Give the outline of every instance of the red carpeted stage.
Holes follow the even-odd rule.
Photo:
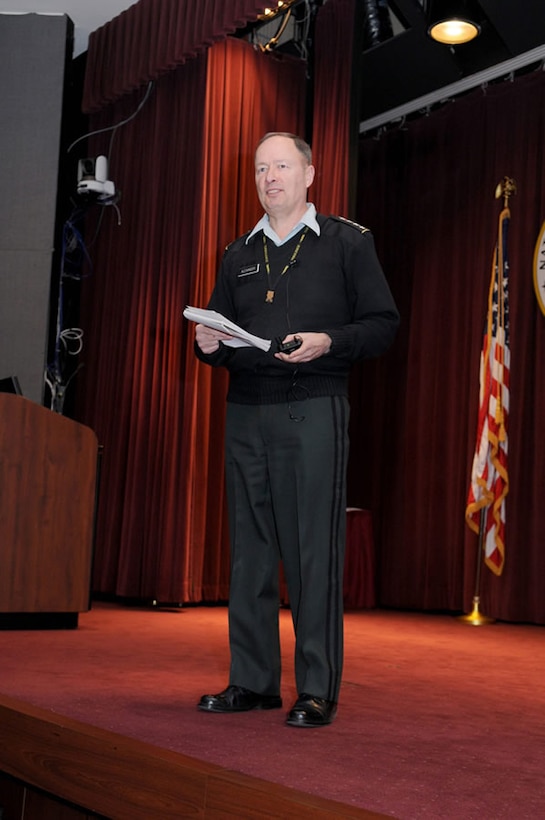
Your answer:
[[[338,718],[331,726],[312,731],[285,727],[284,713],[295,696],[292,669],[293,640],[289,610],[280,611],[284,659],[283,710],[224,716],[199,712],[194,706],[203,692],[220,690],[225,685],[228,661],[226,608],[198,607],[176,610],[136,608],[99,603],[81,617],[75,630],[4,630],[0,632],[1,669],[0,690],[0,803],[4,818],[67,818],[98,815],[114,818],[327,818],[392,816],[404,820],[431,818],[497,819],[542,817],[545,808],[544,727],[545,632],[542,627],[501,624],[469,626],[448,615],[349,610],[346,615],[346,659]],[[20,808],[21,793],[25,801],[25,814]]]

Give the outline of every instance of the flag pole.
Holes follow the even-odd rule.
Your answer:
[[[480,613],[480,585],[482,558],[484,552],[483,547],[483,535],[485,527],[486,508],[481,508],[480,515],[480,522],[478,542],[475,583],[473,602],[473,608],[470,613],[459,617],[458,620],[469,625],[480,626],[494,623],[494,619]]]
[[[496,188],[495,195],[496,200],[503,197],[503,211],[500,217],[500,225],[493,266],[493,275],[489,295],[489,306],[487,336],[489,341],[491,325],[491,308],[494,303],[493,296],[495,286],[498,300],[502,299],[502,306],[500,318],[501,324],[505,330],[505,320],[503,298],[503,284],[501,278],[504,274],[505,259],[503,255],[502,234],[503,217],[506,212],[508,217],[509,198],[517,192],[515,180],[505,176]],[[493,623],[494,619],[480,613],[480,593],[481,563],[486,560],[484,542],[487,517],[487,511],[492,499],[488,499],[488,503],[480,508],[480,517],[478,535],[477,562],[472,612],[459,617],[460,622],[478,626]],[[470,527],[476,531],[476,526],[470,520],[472,506],[476,508],[479,498],[477,494],[471,499],[473,492],[470,487],[470,497],[466,511],[466,518]],[[494,428],[494,434],[497,438],[495,444],[497,458],[499,445],[506,437],[505,427],[500,427],[499,431]],[[503,393],[499,393],[499,406],[500,414],[496,403],[496,424],[501,422],[501,413],[503,406]],[[483,370],[481,370],[481,391],[483,383]],[[474,470],[478,451],[476,450],[474,462]],[[486,356],[491,351],[486,348]],[[502,565],[497,574],[501,574]],[[496,312],[498,308],[496,301],[495,306]],[[504,362],[502,357],[501,361],[502,367]],[[492,372],[491,378],[496,378]],[[483,479],[481,474],[480,479],[482,484]],[[501,385],[503,389],[503,377]],[[498,465],[494,464],[494,470]]]

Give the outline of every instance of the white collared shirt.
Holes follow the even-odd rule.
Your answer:
[[[246,245],[254,235],[261,230],[272,241],[278,246],[282,245],[291,239],[303,226],[307,226],[320,236],[320,227],[316,218],[316,209],[313,203],[307,203],[307,210],[299,222],[285,238],[281,239],[271,226],[268,214],[264,214],[249,234],[246,240]]]

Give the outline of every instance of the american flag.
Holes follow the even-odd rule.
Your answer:
[[[486,320],[480,362],[480,390],[477,438],[466,510],[466,521],[474,532],[479,533],[483,524],[482,540],[485,564],[498,576],[502,574],[505,558],[505,500],[509,490],[508,465],[507,461],[508,451],[509,380],[510,372],[508,278],[509,270],[507,246],[510,211],[506,206],[499,216],[498,238],[494,254]]]

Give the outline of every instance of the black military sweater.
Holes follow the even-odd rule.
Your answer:
[[[393,340],[399,321],[397,309],[376,254],[372,234],[366,229],[340,218],[318,215],[321,232],[319,237],[311,229],[307,231],[294,263],[280,276],[300,240],[302,231],[279,247],[267,239],[270,275],[266,271],[262,231],[257,232],[247,243],[248,234],[239,238],[226,249],[208,308],[219,312],[253,334],[273,341],[270,353],[254,348],[232,348],[223,344],[215,353],[206,355],[195,344],[196,355],[203,361],[214,366],[225,366],[230,374],[227,401],[246,404],[278,403],[286,401],[295,378],[297,386],[297,398],[347,394],[350,364],[360,359],[377,356],[386,350]],[[332,341],[329,353],[315,360],[295,366],[275,359],[276,339],[283,339],[288,333],[306,332],[326,332]],[[265,298],[268,290],[274,290],[274,299],[269,304]]]

